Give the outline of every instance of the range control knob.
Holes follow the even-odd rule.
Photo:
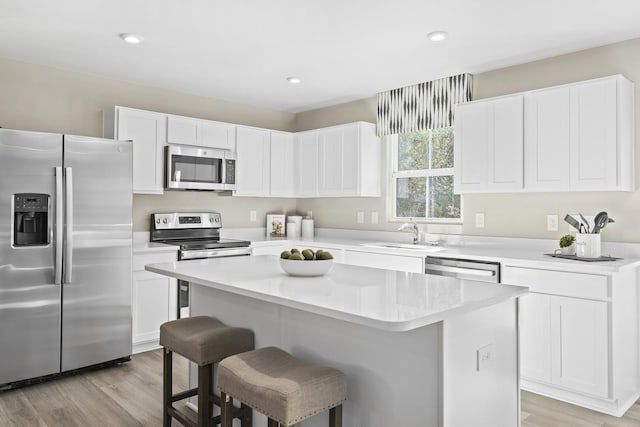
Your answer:
[[[216,216],[214,219],[215,222],[218,223],[220,222],[220,218]]]
[[[165,224],[169,223],[168,222],[168,219],[167,218],[163,218],[162,222]]]
[[[160,220],[158,217],[155,222],[157,223],[155,224],[160,224]]]
[[[209,219],[210,222],[213,222],[214,220],[213,216],[212,218],[211,216]]]

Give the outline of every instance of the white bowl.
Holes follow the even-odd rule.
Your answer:
[[[290,275],[295,276],[304,276],[308,277],[317,276],[321,276],[329,272],[333,266],[333,260],[290,260],[280,258],[280,265],[283,270]]]

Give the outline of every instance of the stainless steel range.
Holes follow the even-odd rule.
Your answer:
[[[156,213],[151,215],[151,241],[175,245],[179,246],[178,261],[187,260],[251,255],[250,241],[220,238],[220,230],[222,223],[220,214],[213,212],[203,213]],[[178,318],[188,316],[189,300],[189,282],[178,280]]]

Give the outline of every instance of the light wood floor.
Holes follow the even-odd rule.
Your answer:
[[[158,350],[135,355],[131,362],[118,366],[59,379],[45,383],[0,393],[0,426],[5,427],[82,427],[161,426],[162,352]],[[529,393],[522,392],[522,427],[640,427],[640,403],[636,403],[623,418],[612,417],[562,402]],[[187,361],[176,354],[174,360],[174,390],[184,390],[187,386]],[[468,426],[473,427],[495,427],[491,426]],[[173,426],[181,425],[174,421]]]

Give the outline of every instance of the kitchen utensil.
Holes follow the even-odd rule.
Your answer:
[[[579,214],[579,215],[584,223],[584,224],[586,231],[587,234],[590,233],[590,228],[589,223],[584,216],[580,213]]]
[[[594,223],[593,233],[595,234],[599,233],[601,229],[605,227],[609,220],[607,212],[603,211],[601,212],[600,212],[595,216]]]
[[[563,220],[576,229],[576,231],[580,232],[580,223],[574,218],[571,215],[567,214],[566,215]]]

